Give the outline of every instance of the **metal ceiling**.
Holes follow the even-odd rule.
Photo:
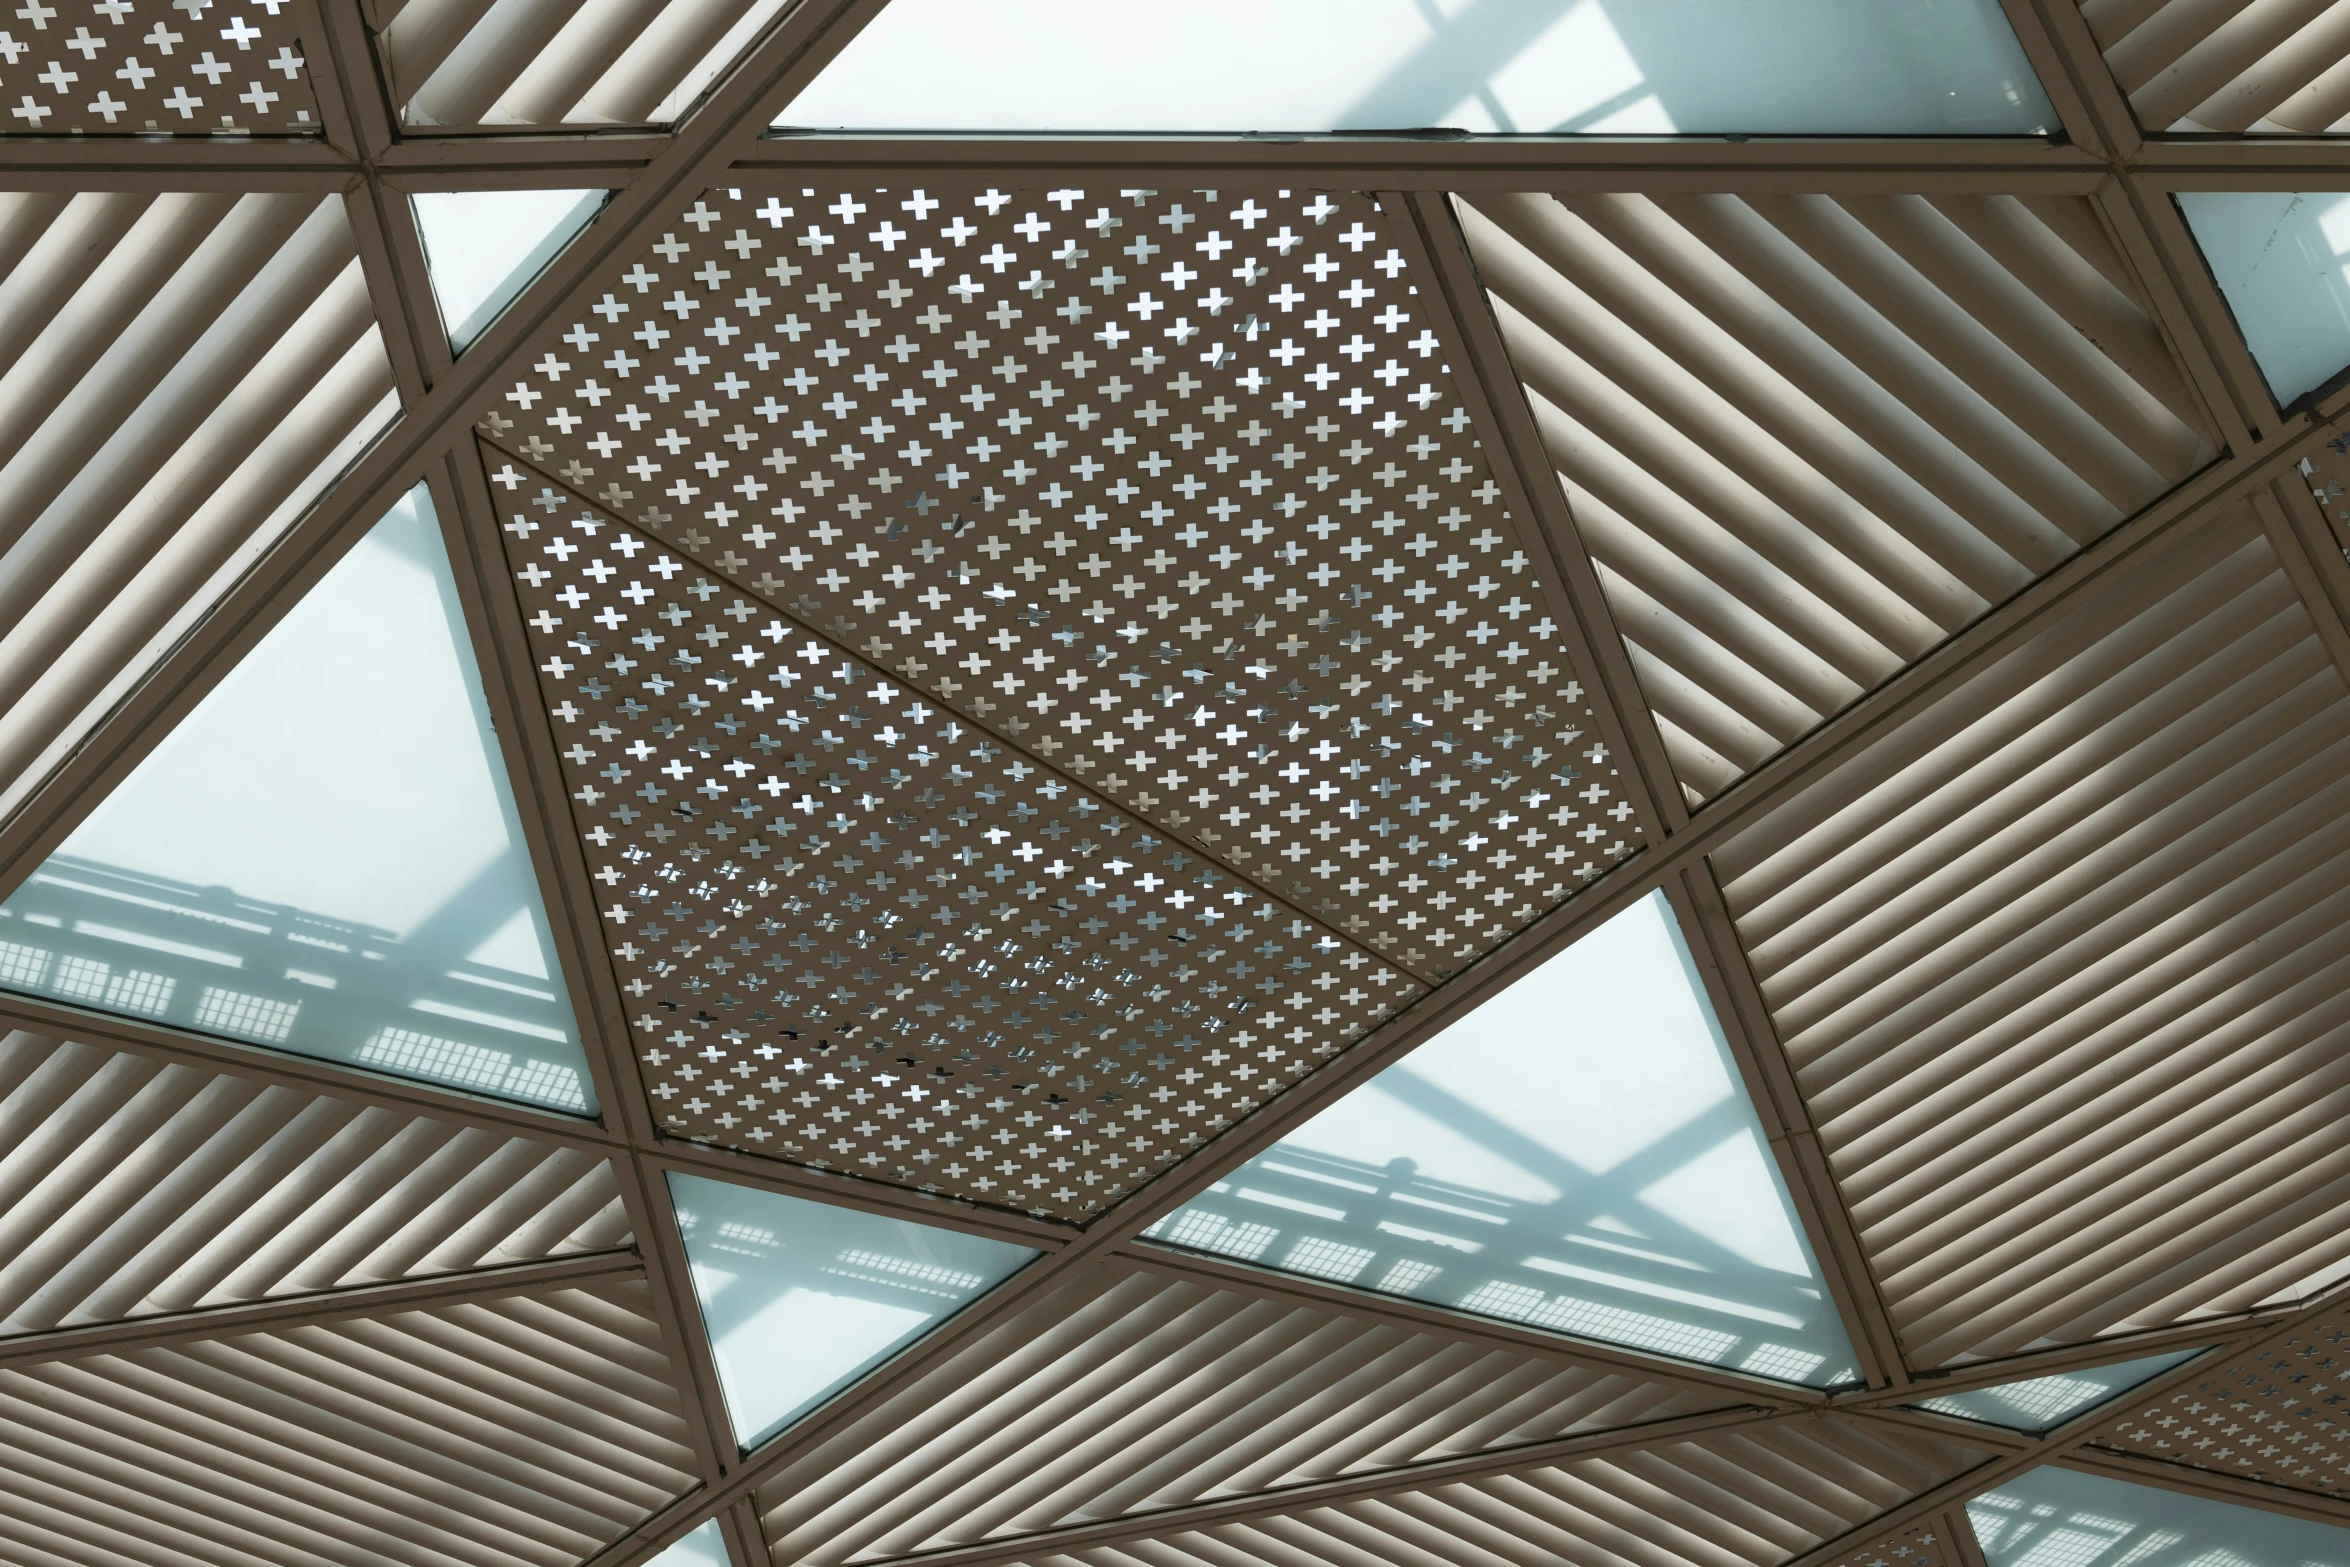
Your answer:
[[[2335,398],[2271,405],[2168,193],[2344,184],[2338,5],[2009,3],[2067,134],[2053,142],[761,137],[879,0],[697,5],[323,0],[145,13],[135,24],[211,28],[112,117],[56,82],[130,50],[129,31],[8,62],[78,119],[0,138],[0,811],[0,885],[16,885],[400,493],[431,483],[597,1088],[594,1122],[291,1057],[109,1010],[103,985],[0,997],[0,1553],[9,1563],[458,1561],[635,1567],[713,1519],[738,1567],[876,1562],[1977,1567],[1965,1500],[2046,1461],[2349,1524],[2331,1416],[2270,1389],[2332,1375],[2346,1265],[2341,795],[2350,609]],[[1566,944],[1658,887],[1672,895],[1868,1382],[1828,1393],[1150,1246],[1147,1226]],[[830,1404],[747,1456],[736,1449],[662,1179],[674,1168],[1022,1242],[1039,1260]],[[461,357],[440,333],[408,190],[609,187],[600,217]],[[1925,1396],[2189,1347],[2204,1354],[2039,1437],[1908,1408]],[[170,126],[214,73],[274,120]]]

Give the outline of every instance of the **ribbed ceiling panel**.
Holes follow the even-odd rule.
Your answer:
[[[1930,1365],[2251,1307],[2350,1257],[2350,1069],[2344,1065],[2350,1009],[2350,712],[2341,677],[2255,521],[2241,511],[2206,526],[1970,680],[1714,858],[1739,929],[1913,1364]]]
[[[315,1564],[554,1567],[579,1560],[693,1483],[686,1432],[641,1281],[51,1363],[0,1374],[0,1561],[20,1567],[105,1563],[109,1567],[311,1567]]]
[[[2313,134],[2350,130],[2350,5],[2337,0],[2081,0],[2080,10],[2144,128],[2155,131]]]
[[[630,1234],[608,1162],[593,1154],[15,1031],[0,1040],[0,1332],[14,1333],[488,1266],[626,1244]]]
[[[1501,1476],[1159,1536],[1126,1545],[1022,1558],[1041,1567],[1513,1567],[1563,1563],[1578,1567],[1724,1567],[1773,1564],[1843,1534],[1925,1488],[1980,1462],[1985,1455],[1831,1417],[1734,1432]]]
[[[908,1389],[765,1489],[761,1505],[778,1556],[816,1566],[888,1557],[1585,1431],[1610,1429],[1721,1405],[1722,1399],[1548,1356],[1517,1352],[1121,1267],[1077,1279],[997,1328],[946,1368]]]
[[[2192,396],[2089,204],[2081,198],[1594,195],[1480,197],[1459,212],[1510,352],[1680,778],[1694,803],[1717,791],[2199,467],[2214,454]]]
[[[15,804],[45,766],[213,601],[220,585],[309,503],[393,411],[391,378],[340,197],[277,195],[0,192],[0,810]]]
[[[784,8],[781,0],[410,0],[385,25],[379,43],[401,117],[410,126],[653,123],[673,119],[688,106]]]

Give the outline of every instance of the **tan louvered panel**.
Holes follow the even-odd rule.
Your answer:
[[[29,1567],[93,1559],[155,1567],[404,1563],[554,1566],[584,1557],[692,1483],[685,1427],[641,1281],[49,1364],[0,1375],[0,1560]]]
[[[2144,128],[2157,131],[2314,134],[2350,129],[2350,4],[2337,0],[2082,0],[2081,11]]]
[[[339,196],[0,193],[0,629],[0,809],[12,805],[51,759],[212,601],[221,582],[306,505],[393,411],[391,378]]]
[[[590,1154],[85,1046],[16,1032],[0,1040],[0,1332],[19,1332],[487,1266],[626,1244],[630,1235],[608,1163]]]
[[[2153,1405],[2116,1420],[2092,1438],[2096,1446],[2332,1497],[2350,1497],[2350,1317],[2322,1318],[2252,1349]]]
[[[876,1559],[1580,1432],[1612,1429],[1720,1405],[1720,1399],[1540,1355],[1513,1352],[1118,1267],[1072,1282],[995,1330],[953,1367],[922,1380],[767,1486],[761,1506],[780,1558],[826,1565]]]
[[[782,0],[409,0],[385,28],[378,42],[403,120],[413,126],[656,122],[677,117],[783,9]]]
[[[1840,1420],[1822,1419],[1715,1436],[1497,1477],[1158,1536],[1144,1541],[1063,1554],[1041,1551],[1024,1561],[1089,1567],[1528,1567],[1547,1562],[1586,1567],[1728,1567],[1742,1562],[1766,1567],[1846,1532],[1928,1486],[1973,1466],[1984,1455],[1863,1430]],[[1930,1567],[1933,1559],[1892,1557],[1894,1567]]]
[[[2084,199],[1664,196],[1482,196],[1460,214],[1511,354],[1678,771],[1693,800],[1709,796],[2200,466],[2214,451],[2186,385]]]
[[[2340,1130],[2350,1079],[2342,1060],[2350,959],[2350,711],[2340,678],[2256,523],[2242,511],[2212,523],[1973,679],[1714,858],[1738,926],[1910,1355],[1921,1366],[2253,1306],[2350,1257],[2350,1147]]]

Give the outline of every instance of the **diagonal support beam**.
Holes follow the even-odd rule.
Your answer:
[[[593,1252],[437,1276],[271,1298],[261,1301],[158,1314],[124,1321],[74,1326],[0,1338],[0,1368],[134,1351],[248,1333],[273,1331],[505,1297],[643,1274],[645,1261],[634,1249]]]

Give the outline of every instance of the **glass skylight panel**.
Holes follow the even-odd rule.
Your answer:
[[[119,1014],[580,1114],[595,1109],[584,1059],[429,497],[419,485],[325,576],[0,909],[0,986]]]
[[[1919,1407],[2031,1433],[2045,1432],[2202,1352],[2190,1349],[2082,1370],[2072,1371],[1920,1401]]]
[[[2350,1531],[2266,1511],[2054,1467],[2039,1467],[1966,1504],[1969,1519],[1990,1567],[2350,1567]]]
[[[724,1182],[672,1173],[668,1179],[695,1287],[737,1437],[748,1450],[840,1392],[1036,1257],[1031,1248]]]
[[[654,1557],[647,1567],[733,1567],[718,1522],[711,1519]]]
[[[1653,892],[1328,1109],[1147,1232],[1151,1239],[1375,1291],[1817,1386],[1856,1378],[1852,1353],[1667,901]]]
[[[607,190],[571,190],[417,193],[412,199],[436,301],[453,350],[461,352],[524,290],[601,208],[608,196]]]
[[[793,129],[1186,132],[1454,129],[1478,133],[1705,134],[2042,134],[2058,123],[1997,0],[1464,0],[1199,0],[1179,8],[1102,4],[1097,0],[893,0],[775,122]]]
[[[2350,365],[2350,193],[2228,192],[2180,192],[2176,198],[2212,274],[2276,400],[2283,405],[2321,387]]]

